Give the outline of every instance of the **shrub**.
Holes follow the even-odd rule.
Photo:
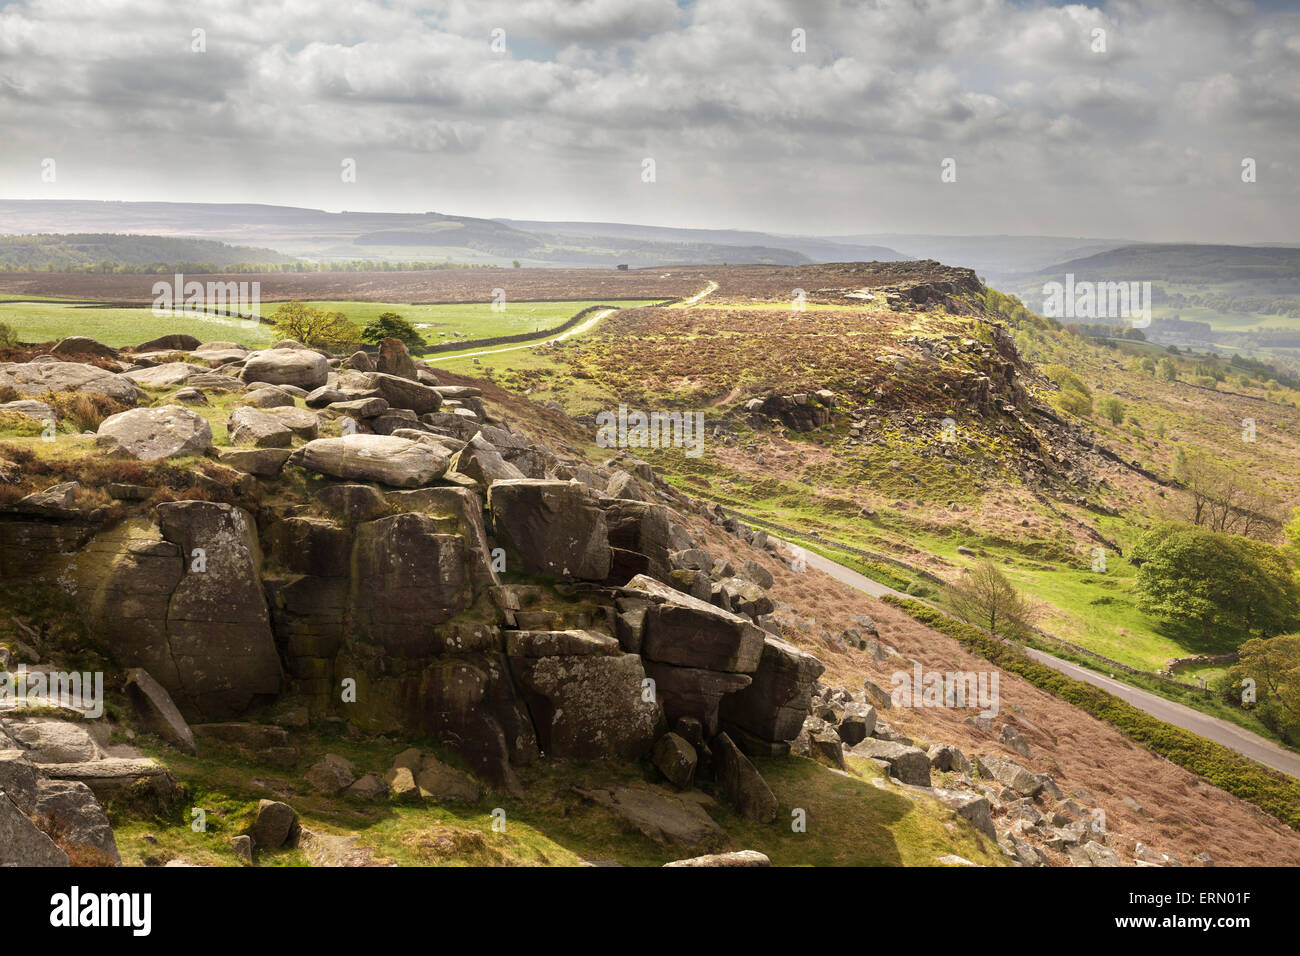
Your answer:
[[[17,336],[11,326],[6,323],[0,322],[0,348],[8,348],[16,346],[18,341]]]
[[[1112,424],[1117,425],[1121,424],[1124,420],[1126,409],[1124,405],[1118,398],[1112,397],[1107,397],[1100,402],[1100,409],[1103,415],[1110,420]]]
[[[326,312],[311,307],[299,301],[284,303],[271,316],[277,336],[284,338],[294,339],[309,347],[337,351],[354,351],[362,341],[362,330],[341,312]]]
[[[423,337],[410,323],[397,313],[385,311],[361,330],[361,340],[376,345],[386,338],[396,338],[409,348],[421,347],[425,345]]]

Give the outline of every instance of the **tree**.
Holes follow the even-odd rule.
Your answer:
[[[1160,380],[1172,382],[1178,380],[1178,373],[1176,365],[1169,358],[1162,358],[1159,363],[1157,369],[1157,375]]]
[[[1243,680],[1254,681],[1255,701],[1252,708],[1265,724],[1292,741],[1300,734],[1300,635],[1284,635],[1265,640],[1260,638],[1251,639],[1241,646],[1239,661],[1228,672],[1228,690],[1240,701]]]
[[[397,338],[409,348],[424,347],[425,343],[420,333],[406,319],[394,312],[385,312],[365,326],[361,333],[362,340],[372,344],[377,344],[386,338]]]
[[[313,308],[300,301],[292,301],[279,306],[271,316],[276,334],[282,338],[294,339],[309,347],[337,351],[354,351],[361,342],[361,330],[341,312],[327,312]]]
[[[1277,515],[1278,502],[1261,483],[1240,469],[1224,463],[1199,450],[1187,452],[1180,449],[1174,460],[1174,474],[1186,489],[1190,499],[1189,521],[1194,525],[1207,527],[1212,531],[1253,536],[1275,532],[1280,520]]]
[[[1124,405],[1118,398],[1112,397],[1107,397],[1101,401],[1100,408],[1101,412],[1115,425],[1121,424],[1124,420],[1126,409]]]
[[[996,636],[1014,640],[1023,639],[1031,629],[1038,610],[1021,596],[997,566],[991,560],[984,560],[972,568],[966,569],[958,580],[948,585],[945,590],[948,605],[960,619],[985,629]]]
[[[1167,523],[1156,526],[1141,537],[1129,555],[1138,570],[1135,586],[1140,610],[1163,619],[1176,629],[1202,641],[1209,641],[1212,635],[1226,635],[1234,644],[1253,636],[1270,638],[1300,625],[1300,590],[1290,558],[1282,549],[1249,538],[1215,532],[1191,525]]]

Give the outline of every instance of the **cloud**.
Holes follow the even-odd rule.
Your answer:
[[[193,10],[160,0],[18,0],[0,8],[0,169],[11,196],[246,200],[351,208],[428,209],[468,214],[624,220],[649,214],[660,223],[748,227],[800,232],[991,231],[1035,217],[1040,232],[1115,234],[1114,222],[1140,222],[1149,238],[1298,238],[1282,216],[1300,197],[1294,158],[1300,145],[1300,14],[1214,0],[1119,0],[1101,5],[985,0],[694,0],[449,0],[432,6],[414,1],[212,0]],[[1233,170],[1247,147],[1266,171],[1277,221],[1247,217]],[[360,157],[358,182],[350,194],[337,180],[341,157]],[[52,155],[67,160],[57,185],[39,181],[39,160]],[[659,161],[658,191],[643,189],[638,164],[645,155]],[[956,185],[939,184],[938,162],[951,155],[963,171]],[[497,27],[505,31],[505,51],[494,51],[489,39]],[[193,51],[195,30],[203,31],[203,52]],[[1105,50],[1097,49],[1094,30],[1105,30]],[[807,45],[791,47],[797,29]]]

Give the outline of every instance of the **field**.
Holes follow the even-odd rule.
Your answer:
[[[55,301],[28,302],[0,300],[0,321],[13,328],[20,341],[36,343],[51,341],[70,335],[86,336],[113,347],[135,345],[166,334],[187,333],[206,341],[231,341],[252,347],[269,345],[273,338],[270,327],[249,321],[191,312],[157,315],[149,308],[116,308]]]
[[[202,275],[203,282],[260,282],[262,303],[291,300],[358,301],[388,303],[490,303],[495,289],[505,289],[507,302],[586,300],[608,302],[641,299],[661,300],[694,294],[707,284],[706,270],[695,266],[637,270],[469,268],[403,272]],[[102,275],[46,273],[0,273],[0,296],[7,293],[30,298],[52,296],[119,304],[145,305],[153,302],[152,285],[161,277],[141,275]]]
[[[395,312],[416,326],[431,345],[451,341],[457,331],[465,338],[474,339],[544,331],[562,323],[583,310],[603,303],[591,300],[573,301],[516,302],[507,300],[500,311],[494,310],[491,303],[437,304],[408,304],[393,302],[366,302],[354,301],[308,301],[308,305],[326,311],[340,311],[361,327],[386,312]],[[620,307],[629,308],[650,304],[654,300],[632,300],[615,303]],[[275,310],[275,304],[264,304],[260,314],[269,318]]]
[[[0,298],[0,320],[13,328],[22,342],[46,342],[70,335],[88,336],[113,347],[133,345],[170,333],[188,333],[207,341],[232,341],[252,347],[269,345],[275,339],[271,326],[211,315],[188,312],[159,316],[150,309],[113,307],[48,299],[37,302]],[[394,302],[312,301],[311,306],[330,311],[341,311],[361,327],[384,312],[395,311],[414,324],[431,344],[452,341],[457,337],[472,339],[539,331],[555,327],[598,301],[505,302],[504,311],[494,311],[489,303],[412,305]],[[261,315],[268,318],[275,311],[275,304],[262,304]],[[617,304],[628,308],[649,304],[641,299]]]

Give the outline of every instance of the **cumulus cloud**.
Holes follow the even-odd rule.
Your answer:
[[[646,219],[663,224],[745,227],[811,233],[1032,231],[1174,239],[1295,240],[1300,106],[1300,14],[1233,0],[1117,0],[1100,4],[973,0],[694,0],[448,0],[430,5],[413,0],[280,0],[210,0],[195,8],[159,0],[18,0],[0,8],[0,171],[10,198],[196,199],[550,218]],[[1243,155],[1257,158],[1269,202],[1244,205],[1237,170]],[[940,161],[951,156],[959,164],[957,183],[940,183]],[[60,159],[58,182],[41,182],[41,161]],[[659,182],[641,183],[640,162],[655,157]],[[339,163],[358,159],[357,183],[340,182]]]

